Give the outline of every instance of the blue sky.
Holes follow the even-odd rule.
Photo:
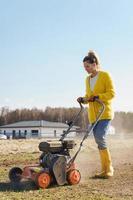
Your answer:
[[[25,107],[30,108],[34,107],[41,108],[48,106],[56,107],[58,106],[65,107],[78,106],[76,100],[78,96],[83,96],[85,89],[85,81],[86,73],[83,68],[82,63],[82,59],[87,53],[89,49],[95,50],[99,55],[103,69],[111,73],[115,83],[117,96],[113,103],[115,111],[133,111],[133,91],[132,93],[133,84],[132,78],[133,70],[133,13],[132,15],[133,1],[131,0],[69,0],[65,1],[59,0],[11,0],[0,0],[0,70],[1,74],[0,81],[0,107],[7,106],[12,109]]]

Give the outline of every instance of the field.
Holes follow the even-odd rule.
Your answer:
[[[42,189],[37,189],[34,184],[34,183],[26,181],[22,182],[17,186],[10,183],[8,177],[8,173],[10,169],[14,166],[18,166],[22,167],[28,164],[37,163],[40,153],[38,149],[38,145],[41,140],[1,140],[0,143],[0,199],[3,200],[20,200],[24,199],[33,200],[59,200],[57,199],[66,200],[86,200],[90,199],[99,200],[107,200],[111,199],[118,200],[120,199],[127,200],[133,199],[133,134],[121,134],[108,137],[108,141],[109,147],[111,151],[115,172],[113,178],[109,179],[93,179],[92,177],[100,168],[100,162],[97,147],[94,141],[93,137],[88,138],[85,142],[81,152],[77,158],[77,168],[81,171],[82,177],[80,184],[73,186],[52,186],[49,188],[44,190]],[[72,151],[72,155],[76,149]],[[79,138],[76,142],[79,143]]]

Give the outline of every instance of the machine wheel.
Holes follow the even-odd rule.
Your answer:
[[[78,184],[79,183],[81,178],[81,174],[80,174],[79,170],[75,169],[68,171],[67,178],[68,183],[72,185]]]
[[[23,172],[21,168],[17,167],[12,168],[9,172],[9,178],[11,182],[20,182],[21,180],[21,176]]]
[[[42,172],[38,174],[36,178],[36,183],[39,188],[43,188],[44,189],[48,187],[50,185],[51,181],[51,176],[48,174],[50,173]]]

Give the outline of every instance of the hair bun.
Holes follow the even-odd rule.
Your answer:
[[[88,56],[94,56],[94,58],[96,53],[92,50],[91,50],[88,52]]]

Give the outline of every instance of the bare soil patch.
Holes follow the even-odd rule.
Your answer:
[[[109,136],[108,141],[109,147],[111,152],[114,168],[115,170],[114,177],[110,179],[93,179],[91,178],[96,171],[100,170],[100,162],[99,153],[96,145],[94,141],[93,137],[88,138],[85,142],[82,150],[76,160],[77,166],[81,173],[82,177],[80,184],[75,186],[65,186],[61,187],[57,186],[52,186],[45,190],[37,190],[34,184],[30,182],[22,182],[19,186],[11,185],[8,178],[8,170],[14,166],[18,166],[22,167],[28,164],[32,163],[37,163],[41,152],[39,152],[38,145],[42,140],[0,140],[0,152],[1,156],[0,163],[0,199],[38,199],[48,199],[52,200],[56,199],[79,199],[83,200],[90,199],[129,199],[133,199],[133,134],[125,135],[120,134],[115,136]],[[77,143],[79,144],[80,140],[78,138]],[[77,147],[76,147],[72,154],[74,153]]]

